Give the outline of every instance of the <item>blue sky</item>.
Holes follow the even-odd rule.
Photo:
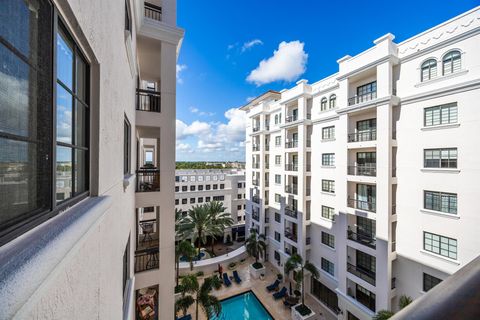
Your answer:
[[[244,160],[244,125],[243,114],[236,109],[246,103],[249,97],[254,97],[270,89],[279,90],[290,87],[300,79],[307,79],[312,83],[336,72],[338,68],[336,60],[348,54],[353,56],[372,46],[375,39],[389,32],[393,33],[397,43],[477,6],[480,1],[466,0],[418,1],[323,1],[245,0],[239,1],[217,0],[211,1],[177,0],[177,24],[186,31],[177,66],[177,161],[223,160]],[[264,60],[263,66],[258,66]]]

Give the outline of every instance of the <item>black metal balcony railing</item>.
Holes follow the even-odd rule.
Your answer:
[[[146,2],[144,4],[144,13],[145,17],[155,20],[160,21],[162,21],[161,17],[162,15],[162,8],[153,4]]]
[[[135,271],[136,273],[153,269],[158,269],[159,265],[159,249],[157,248],[149,248],[147,249],[141,250],[137,250],[135,253]]]
[[[306,147],[310,148],[311,146],[311,141],[312,140],[308,139],[306,141]]]
[[[159,169],[141,169],[136,171],[137,179],[136,192],[153,192],[160,191],[160,173]]]
[[[137,97],[137,101],[136,110],[142,111],[157,112],[161,112],[161,99],[160,92],[149,90],[141,89],[137,89],[136,92]]]
[[[297,235],[293,233],[286,230],[285,229],[284,236],[287,238],[295,242],[297,242]]]
[[[294,141],[289,141],[285,143],[285,148],[297,148],[298,146],[298,141],[296,140],[292,140]]]
[[[260,198],[257,196],[253,196],[252,199],[253,202],[259,204],[260,202]]]
[[[299,218],[298,217],[298,213],[297,208],[296,208],[292,206],[286,206],[285,209],[285,215],[286,215],[295,219]]]
[[[141,234],[137,232],[137,249],[143,249],[155,247],[158,247],[158,223],[157,219],[148,219],[146,220],[142,220],[138,222],[138,229],[142,231]]]
[[[269,187],[269,181],[267,180],[265,180],[265,187]],[[266,202],[266,204],[267,204],[267,203]]]
[[[285,188],[285,192],[288,193],[296,195],[298,194],[298,185],[286,185]]]
[[[348,175],[363,176],[376,176],[376,164],[365,164],[367,165],[348,166]]]
[[[252,168],[257,169],[261,168],[260,167],[260,163],[253,163],[252,166]]]
[[[291,116],[287,116],[285,119],[286,124],[287,123],[296,121],[298,118],[298,116],[296,115],[289,115]]]
[[[348,134],[348,142],[357,142],[372,141],[376,140],[376,128],[371,128],[373,129],[358,131],[360,132],[352,133]]]
[[[253,127],[252,130],[254,132],[258,132],[260,129],[259,125],[258,127]]]
[[[269,131],[270,128],[268,124],[265,124],[265,130],[268,131]]]
[[[269,151],[270,150],[269,143],[266,143],[265,146],[265,151]]]
[[[253,185],[255,186],[259,186],[259,180],[257,179],[253,179],[252,182]]]
[[[348,239],[364,245],[374,249],[376,248],[376,239],[371,235],[359,233],[356,233],[351,230],[347,230],[347,235]]]
[[[254,212],[252,213],[252,217],[255,221],[259,222],[260,220],[259,214],[258,212]]]
[[[361,268],[349,263],[347,263],[347,270],[348,272],[353,274],[359,278],[365,281],[374,286],[376,281],[375,280],[376,276],[375,272]]]
[[[306,245],[310,245],[311,243],[311,237],[306,237]]]
[[[264,164],[265,169],[269,169],[269,163],[267,162],[265,162],[265,166]]]
[[[369,201],[354,199],[356,198],[348,198],[348,206],[357,209],[364,210],[374,212],[376,212],[376,201],[374,200]]]
[[[348,100],[348,104],[349,106],[365,102],[375,99],[376,99],[377,95],[377,91],[373,91],[363,94],[354,96],[349,98]]]
[[[252,150],[255,151],[260,151],[260,145],[259,144],[255,144],[253,145],[252,146]]]
[[[290,164],[285,164],[285,170],[288,171],[298,171],[298,164],[296,163],[288,163]]]

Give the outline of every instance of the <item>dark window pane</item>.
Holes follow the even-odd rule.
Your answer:
[[[87,173],[88,173],[87,169],[88,159],[88,152],[84,150],[75,149],[75,154],[75,195],[83,192],[88,189],[88,180],[87,182],[88,177]]]
[[[88,147],[87,134],[87,129],[88,109],[84,105],[77,100],[76,102],[75,119],[75,146]]]
[[[57,130],[56,137],[57,135],[57,141],[72,144],[72,98],[71,94],[67,91],[59,84],[57,84],[57,110],[56,114]]]
[[[79,99],[86,103],[88,103],[88,101],[86,101],[87,85],[87,68],[86,64],[81,57],[77,55],[76,60],[77,69],[76,70],[76,78],[77,76],[76,83],[76,93]]]
[[[31,51],[35,51],[36,48],[31,48],[31,37],[35,36],[36,38],[38,32],[37,23],[38,15],[35,9],[39,6],[38,1],[1,0],[0,9],[0,36],[10,43],[26,57],[30,56]]]
[[[60,31],[57,35],[57,78],[70,89],[73,90],[73,50],[66,36]]]
[[[65,199],[71,198],[72,192],[72,149],[67,147],[57,146],[56,151],[57,160],[56,163],[56,186],[57,202],[60,202],[59,196]]]

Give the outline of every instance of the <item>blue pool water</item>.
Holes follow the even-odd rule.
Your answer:
[[[214,320],[273,320],[273,319],[257,298],[253,292],[250,291],[243,294],[232,297],[221,301],[222,308],[221,312],[217,318],[211,318]]]

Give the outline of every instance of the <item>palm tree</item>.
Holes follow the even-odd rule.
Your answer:
[[[179,268],[180,258],[183,256],[187,258],[187,259],[190,263],[190,270],[193,270],[193,260],[196,254],[196,251],[194,247],[190,242],[186,240],[182,240],[177,244],[175,248],[176,270],[176,284],[178,287],[179,283]]]
[[[184,295],[182,292],[182,297],[176,300],[175,303],[175,312],[177,313],[181,311],[182,311],[183,316],[185,316],[189,307],[193,304],[195,303],[195,301],[193,297],[189,295]]]
[[[250,234],[245,243],[246,249],[247,252],[250,256],[255,258],[255,264],[258,264],[258,261],[259,257],[263,257],[266,251],[266,246],[267,246],[265,242],[266,239],[264,235],[262,234],[257,235],[257,233],[256,229],[251,228],[253,229],[250,229]]]
[[[182,222],[180,226],[179,231],[182,235],[184,239],[190,238],[194,244],[198,240],[197,246],[198,252],[199,255],[202,244],[206,244],[207,236],[210,236],[218,232],[216,228],[212,224],[212,222],[209,211],[205,205],[198,205],[189,209],[187,216],[183,218]]]
[[[302,292],[302,305],[305,306],[304,301],[304,280],[305,270],[310,272],[313,278],[317,279],[320,276],[315,266],[307,260],[304,264],[301,256],[297,254],[293,254],[286,262],[284,266],[284,270],[287,275],[292,271],[296,271],[294,278],[296,282],[301,284]]]
[[[180,235],[180,231],[181,225],[183,221],[182,212],[183,211],[177,208],[175,210],[175,228],[176,236],[178,236]]]
[[[226,207],[223,207],[223,202],[213,201],[204,205],[209,212],[212,228],[216,233],[211,234],[211,250],[214,255],[214,243],[216,239],[216,236],[223,236],[225,229],[231,227],[234,222],[230,214],[225,212]]]
[[[201,306],[207,317],[208,320],[214,315],[218,315],[221,311],[221,305],[218,299],[214,296],[210,294],[214,284],[213,278],[206,278],[201,286],[199,284],[196,275],[191,274],[182,278],[181,286],[183,291],[182,293],[183,297],[178,300],[186,299],[185,293],[190,293],[195,295],[192,298],[195,304],[196,319],[198,319],[199,304]],[[181,301],[180,305],[183,305],[184,301]],[[188,309],[191,304],[186,308]]]
[[[413,301],[411,297],[406,295],[402,295],[399,300],[399,308],[402,309],[406,307],[408,305]]]

